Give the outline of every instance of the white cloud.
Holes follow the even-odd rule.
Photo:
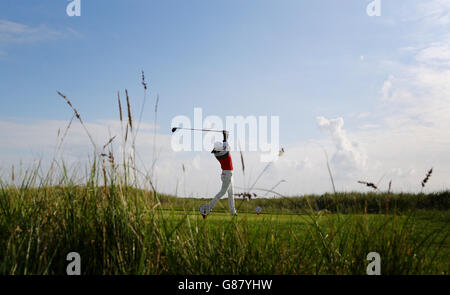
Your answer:
[[[450,24],[450,2],[447,0],[434,0],[432,1],[421,1],[417,6],[417,14],[420,18],[422,20],[428,23],[436,24],[441,25],[445,25]]]
[[[378,124],[364,124],[360,126],[359,129],[363,130],[372,129],[380,128],[382,126]]]
[[[417,55],[416,58],[419,62],[432,65],[436,65],[441,66],[446,65],[450,65],[450,40],[444,41],[435,42],[431,44],[427,47],[422,49]],[[450,38],[445,38],[448,39]]]
[[[51,29],[44,25],[40,25],[36,27],[32,27],[27,25],[5,20],[0,20],[0,44],[33,42],[51,39],[59,38],[63,33],[59,31]]]
[[[363,119],[369,117],[371,113],[369,112],[363,112],[358,114],[357,113],[356,118],[361,119]]]
[[[435,31],[427,36],[433,36],[428,43],[421,40],[420,45],[414,44],[407,47],[409,53],[413,55],[412,62],[408,64],[402,64],[394,61],[386,64],[391,67],[392,73],[380,86],[380,98],[378,107],[370,111],[370,118],[365,116],[359,117],[361,123],[356,130],[344,132],[343,127],[343,119],[334,119],[318,118],[318,123],[321,128],[330,132],[336,151],[347,150],[341,146],[347,146],[349,151],[341,157],[348,163],[356,162],[358,152],[366,155],[366,164],[358,171],[359,175],[350,175],[365,180],[376,182],[384,175],[381,184],[381,188],[387,187],[387,181],[392,180],[394,189],[408,191],[420,191],[420,182],[425,176],[427,170],[434,166],[433,178],[428,185],[427,190],[440,190],[449,188],[448,180],[450,176],[450,155],[448,151],[450,144],[449,132],[450,128],[450,57],[450,44],[447,32],[439,34]],[[344,189],[355,189],[350,177],[340,178],[343,171],[334,161],[333,173],[338,175],[337,185]],[[355,153],[349,139],[361,143]],[[433,15],[443,14],[436,11]],[[434,21],[438,22],[437,16]]]
[[[78,32],[72,29],[60,30],[56,30],[42,24],[37,26],[31,26],[7,20],[0,19],[0,55],[6,55],[5,51],[1,49],[9,45],[16,44],[31,43],[49,40],[54,40],[59,39],[63,37],[70,36],[75,36],[79,37],[80,35]]]
[[[346,132],[343,128],[344,122],[343,118],[340,117],[335,119],[327,119],[323,117],[317,117],[316,119],[317,123],[321,130],[326,131],[330,133],[336,150],[331,158],[331,163],[333,163],[335,167],[341,171],[349,172],[358,169],[364,168],[366,159],[357,142],[351,141]]]

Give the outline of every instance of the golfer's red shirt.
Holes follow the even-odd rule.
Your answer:
[[[220,162],[221,168],[223,170],[233,170],[233,167],[232,160],[231,156],[229,152],[225,152],[227,153],[221,156],[218,156],[216,155],[217,160]]]
[[[223,146],[223,150],[219,151],[213,150],[212,152],[220,163],[222,170],[233,170],[232,160],[229,150],[230,152],[230,148],[227,142],[224,139]]]

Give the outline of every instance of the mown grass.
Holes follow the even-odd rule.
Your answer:
[[[425,200],[436,195],[410,195],[412,204],[400,210],[388,209],[381,204],[376,210],[369,210],[371,202],[382,204],[389,196],[365,194],[328,195],[287,200],[276,199],[244,201],[237,219],[220,212],[221,205],[226,210],[225,200],[218,202],[217,209],[205,221],[197,214],[199,205],[203,200],[182,200],[167,196],[160,196],[152,191],[133,189],[117,174],[108,180],[108,185],[100,184],[104,171],[100,164],[92,168],[85,184],[74,184],[68,177],[62,177],[58,185],[48,186],[36,180],[28,179],[19,188],[2,182],[0,193],[0,274],[66,274],[66,254],[75,251],[81,254],[83,274],[365,274],[367,265],[366,256],[369,252],[377,252],[381,255],[382,274],[449,274],[449,211],[433,207],[410,210],[406,208],[416,208],[419,201],[429,205],[435,203]],[[255,204],[262,206],[267,213],[259,216],[253,213]],[[333,199],[324,207],[317,205],[325,197]],[[389,199],[403,200],[406,196],[390,194]],[[448,195],[443,194],[443,203],[448,204]],[[304,205],[292,206],[294,201]]]

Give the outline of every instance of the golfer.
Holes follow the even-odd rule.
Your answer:
[[[235,207],[234,197],[233,192],[233,185],[232,176],[233,170],[232,159],[230,155],[230,149],[227,141],[228,137],[228,132],[224,130],[223,133],[223,142],[217,142],[214,144],[214,148],[212,152],[221,165],[222,172],[221,176],[222,184],[221,190],[220,190],[209,204],[207,209],[206,214],[202,214],[204,218],[205,216],[211,212],[215,205],[218,200],[228,192],[228,202],[229,208],[231,215],[236,216],[237,214]]]

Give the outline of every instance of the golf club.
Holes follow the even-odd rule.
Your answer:
[[[206,132],[218,132],[222,133],[224,130],[219,130],[203,129],[186,128],[177,127],[173,127],[172,129],[172,133],[176,132],[175,131],[180,129],[185,130],[197,131]],[[227,132],[227,133],[229,132],[225,130]]]

